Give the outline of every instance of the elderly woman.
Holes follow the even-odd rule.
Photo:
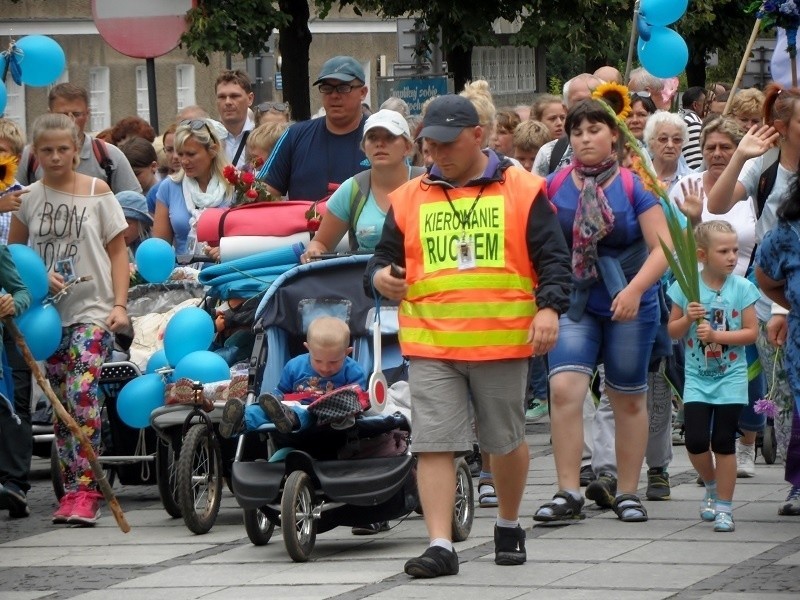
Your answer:
[[[664,189],[670,194],[682,176],[688,175],[691,171],[682,158],[681,149],[687,138],[687,126],[681,117],[677,114],[659,110],[654,113],[647,121],[644,132],[644,140],[652,157],[656,175]]]
[[[749,88],[740,91],[735,94],[731,102],[729,114],[739,123],[739,125],[742,130],[742,135],[748,131],[753,125],[761,125],[763,122],[763,109],[766,98],[763,92],[755,88]]]
[[[180,170],[163,181],[157,190],[153,236],[164,239],[175,246],[177,254],[195,254],[197,222],[203,210],[210,207],[228,206],[232,200],[233,190],[223,175],[223,169],[229,162],[219,140],[224,131],[221,124],[209,119],[195,119],[181,122],[177,127],[174,136],[175,152],[180,165]]]
[[[711,190],[729,163],[743,136],[739,123],[733,118],[720,117],[706,123],[701,133],[700,145],[707,170],[689,175],[681,179],[673,195],[676,202],[694,225],[707,220],[721,219],[730,223],[736,231],[738,240],[738,258],[734,274],[745,276],[752,261],[756,243],[755,229],[756,217],[752,200],[737,203],[727,212],[721,215],[712,214],[708,209],[704,190]],[[749,403],[740,416],[739,427],[744,434],[736,443],[737,471],[738,477],[752,477],[755,473],[755,443],[757,432],[763,430],[767,417],[753,412],[753,406],[763,393],[763,378],[760,372],[755,375],[748,372],[750,379],[749,390]],[[754,363],[758,357],[756,346],[747,346],[748,364]]]

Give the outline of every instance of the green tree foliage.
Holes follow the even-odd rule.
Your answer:
[[[190,55],[205,65],[209,65],[209,53],[222,52],[233,54],[256,55],[263,51],[273,29],[288,26],[291,17],[271,3],[263,0],[199,0],[196,7],[187,12],[189,27],[181,38],[181,43]]]

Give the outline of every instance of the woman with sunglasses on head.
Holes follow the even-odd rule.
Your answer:
[[[195,254],[197,222],[203,210],[210,207],[229,206],[233,196],[233,189],[223,175],[223,169],[229,162],[219,142],[225,131],[219,123],[209,119],[182,121],[177,127],[174,136],[175,152],[180,165],[180,170],[166,179],[158,188],[153,232],[153,236],[164,239],[174,245],[178,255]]]
[[[259,126],[265,123],[277,122],[280,123],[289,123],[291,119],[290,105],[285,102],[275,102],[267,101],[261,103],[256,106],[255,117],[255,125]]]

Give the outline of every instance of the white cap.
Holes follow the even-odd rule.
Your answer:
[[[364,137],[369,130],[376,128],[384,128],[393,135],[406,137],[409,141],[413,141],[411,137],[410,130],[407,121],[399,112],[388,109],[381,109],[368,117],[365,123],[363,131]]]

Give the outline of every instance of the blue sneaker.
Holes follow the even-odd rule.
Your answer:
[[[713,528],[715,532],[732,532],[735,530],[735,526],[734,522],[730,513],[722,512],[718,512],[714,520],[714,526]]]
[[[701,502],[700,512],[700,516],[703,521],[710,522],[714,522],[717,516],[718,516],[716,512],[716,499],[711,496],[706,494]],[[726,513],[718,513],[722,515]]]

